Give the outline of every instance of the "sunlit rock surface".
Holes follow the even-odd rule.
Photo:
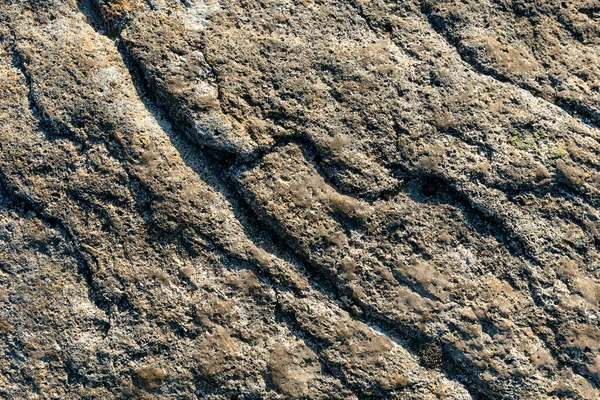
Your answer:
[[[593,0],[552,1],[348,0],[2,0],[0,6],[0,398],[17,399],[600,399],[600,196],[600,3]]]

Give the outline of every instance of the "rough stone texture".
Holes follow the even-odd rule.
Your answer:
[[[0,0],[0,397],[10,399],[235,399],[600,399],[600,128],[600,5],[599,1],[443,0]]]

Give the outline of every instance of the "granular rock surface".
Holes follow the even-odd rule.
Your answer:
[[[460,0],[0,0],[0,398],[16,399],[599,399],[600,389],[600,3],[596,0]]]

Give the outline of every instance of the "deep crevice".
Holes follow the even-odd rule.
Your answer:
[[[217,185],[212,186],[225,195],[231,204],[236,216],[241,223],[249,237],[255,242],[264,242],[266,238],[272,244],[267,248],[280,258],[287,260],[302,273],[310,278],[312,287],[329,298],[351,314],[354,319],[363,323],[376,331],[383,332],[394,341],[402,346],[406,343],[421,343],[429,340],[415,339],[422,336],[422,332],[416,331],[409,335],[409,339],[399,341],[395,335],[406,336],[402,329],[410,328],[397,326],[393,327],[391,322],[389,329],[381,329],[376,321],[381,319],[385,320],[385,316],[369,316],[373,310],[369,311],[371,307],[364,304],[360,307],[367,310],[366,316],[359,316],[349,307],[342,306],[340,301],[339,288],[333,285],[317,268],[298,260],[292,254],[296,253],[285,244],[274,245],[276,234],[268,226],[259,233],[251,227],[264,225],[255,214],[235,188],[235,184],[229,176],[224,175],[222,171],[229,171],[237,166],[230,157],[213,149],[209,151],[190,141],[186,134],[178,133],[176,138],[171,140],[180,153],[182,149],[176,143],[183,142],[186,147],[193,146],[204,159],[211,161],[208,166],[212,176],[208,181],[216,181]],[[143,69],[136,65],[134,60],[123,47],[117,41],[116,46],[131,75],[139,95],[149,112],[157,117],[158,121],[170,121],[169,113],[155,108],[153,103],[160,107],[160,103],[154,94],[146,89],[147,83],[144,77]],[[80,3],[80,9],[90,20],[95,21],[93,27],[102,35],[101,18],[93,7],[87,8]],[[294,141],[298,138],[282,138],[278,145],[282,145],[288,141]],[[409,346],[414,355],[419,353],[415,350],[420,346]],[[265,273],[258,269],[258,274],[264,277]],[[279,286],[271,283],[274,288]],[[153,102],[148,105],[149,99]],[[198,173],[197,169],[190,165]],[[484,387],[484,381],[480,385]]]
[[[8,178],[2,170],[0,170],[0,186],[4,189],[1,191],[4,198],[7,202],[14,210],[18,210],[21,215],[26,218],[30,218],[33,212],[36,218],[50,228],[58,232],[65,242],[79,266],[79,271],[87,285],[89,298],[96,307],[109,315],[111,303],[97,293],[98,289],[94,282],[94,275],[87,259],[81,252],[78,247],[77,242],[73,235],[63,223],[59,219],[47,214],[42,206],[38,205],[35,201],[31,200],[24,195],[17,194],[18,189],[12,187]]]
[[[289,330],[308,347],[317,354],[318,360],[324,374],[326,376],[337,378],[345,388],[355,395],[364,395],[361,391],[353,386],[344,375],[343,371],[338,371],[342,368],[337,368],[333,366],[320,354],[325,347],[316,339],[311,338],[307,332],[303,329],[297,321],[293,312],[287,312],[282,307],[279,298],[279,293],[276,293],[277,298],[278,297],[275,310],[276,321],[285,323]]]
[[[445,20],[441,17],[435,15],[432,6],[421,1],[421,12],[426,18],[431,28],[451,46],[455,49],[457,53],[464,62],[472,68],[470,69],[480,75],[489,77],[499,82],[513,86],[526,91],[535,97],[545,102],[561,109],[565,112],[586,125],[596,129],[600,129],[600,115],[594,110],[587,109],[584,105],[576,104],[575,100],[562,100],[554,99],[554,102],[550,101],[540,92],[534,87],[526,83],[515,83],[511,79],[492,69],[483,67],[472,61],[470,55],[461,44],[459,40],[455,38],[448,33]]]
[[[247,222],[250,220],[260,220],[260,218],[251,216],[253,213],[249,207],[245,203],[235,188],[235,183],[233,183],[233,189],[231,189],[231,177],[225,175],[220,173],[216,173],[219,175],[218,181],[223,182],[223,181],[228,182],[224,185],[228,187],[226,197],[231,201],[232,197],[237,200],[231,202],[238,218],[239,218],[246,230],[255,231],[247,225],[254,225]],[[215,161],[215,169],[220,170],[223,165],[227,168],[234,168],[238,165],[226,157],[220,157],[223,155],[204,149],[199,152],[203,154],[204,158],[210,160]],[[134,79],[138,84],[135,86],[143,100],[148,93],[146,90],[138,88],[140,79],[136,80],[134,75],[142,75],[136,68],[131,66],[131,60],[127,61],[127,53],[124,54],[121,48],[119,48],[120,52]],[[315,284],[316,280],[313,275],[311,278],[311,283]],[[369,326],[374,327],[370,322],[364,322]],[[396,326],[391,330],[398,331],[398,326]],[[481,387],[487,387],[483,382]],[[154,98],[154,97],[150,92],[150,97]],[[417,332],[416,337],[421,335]],[[160,112],[159,114],[169,114]],[[326,295],[331,296],[331,292]],[[366,309],[371,308],[366,305]],[[187,145],[191,145],[187,142],[187,138],[186,141]],[[333,292],[337,291],[335,287]],[[377,318],[375,317],[366,317],[369,318]],[[151,111],[154,115],[155,111]],[[354,317],[358,320],[361,319]]]

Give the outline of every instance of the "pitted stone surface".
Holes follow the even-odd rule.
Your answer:
[[[346,0],[46,0],[28,1],[0,1],[0,383],[0,397],[11,399],[145,398],[152,399],[600,399],[600,202],[600,4],[594,0],[550,1]]]

